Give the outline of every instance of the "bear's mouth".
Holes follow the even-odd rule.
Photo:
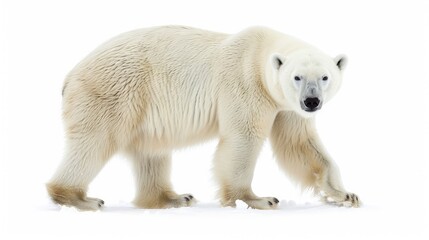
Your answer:
[[[309,112],[315,112],[321,109],[319,108],[315,109],[311,109],[305,108],[307,109],[303,109],[304,111]]]

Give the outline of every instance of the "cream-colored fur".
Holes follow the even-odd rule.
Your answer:
[[[229,35],[180,26],[169,26],[137,30],[123,34],[103,44],[76,66],[66,78],[63,90],[63,115],[67,139],[64,160],[47,186],[49,194],[55,202],[85,210],[97,210],[104,204],[102,200],[86,197],[87,187],[111,156],[118,152],[124,152],[133,160],[137,188],[135,206],[146,208],[161,208],[191,206],[196,200],[191,194],[178,195],[174,192],[169,178],[172,150],[216,137],[220,138],[214,162],[214,173],[220,187],[219,196],[223,206],[235,206],[236,200],[242,200],[252,208],[263,209],[275,209],[279,201],[272,197],[260,198],[253,193],[251,185],[255,164],[263,142],[270,136],[275,154],[282,168],[305,187],[312,188],[317,193],[322,193],[325,199],[341,204],[359,206],[358,198],[343,189],[337,168],[320,143],[314,128],[314,113],[309,113],[299,108],[299,99],[304,89],[293,82],[292,76],[298,71],[310,80],[326,73],[330,78],[329,86],[326,82],[320,84],[320,98],[326,102],[335,94],[341,82],[341,69],[346,58],[332,59],[309,45],[291,37],[263,27],[253,27],[233,35]]]

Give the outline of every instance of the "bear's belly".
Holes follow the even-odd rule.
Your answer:
[[[209,140],[217,136],[218,132],[218,128],[215,105],[211,103],[208,103],[197,106],[190,104],[186,106],[172,106],[164,109],[158,106],[149,107],[147,114],[141,125],[141,134],[144,146],[153,150],[162,150],[185,147],[194,144]]]

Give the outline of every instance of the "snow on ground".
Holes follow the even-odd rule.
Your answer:
[[[7,239],[15,238],[39,236],[49,239],[61,237],[61,239],[73,239],[78,236],[85,237],[93,236],[98,238],[117,239],[140,239],[170,237],[182,239],[293,239],[388,239],[392,238],[413,239],[423,239],[427,233],[427,224],[424,224],[416,213],[400,213],[397,209],[391,211],[373,206],[366,206],[360,209],[353,209],[341,208],[317,204],[291,204],[282,200],[280,209],[268,211],[252,210],[240,203],[236,209],[228,208],[219,208],[218,203],[199,203],[194,207],[190,208],[159,210],[136,210],[129,204],[121,203],[109,206],[99,212],[79,212],[72,208],[47,206],[34,210],[30,215],[28,211],[22,212],[15,210],[8,220],[10,234]]]
[[[253,188],[262,196],[277,196],[281,201],[278,209],[267,211],[248,209],[245,203],[238,201],[237,208],[222,208],[214,198],[215,187],[210,176],[210,159],[202,160],[192,159],[199,154],[214,149],[214,144],[209,143],[205,145],[175,154],[176,158],[185,159],[181,164],[178,159],[173,166],[173,181],[179,193],[184,193],[186,188],[200,200],[195,206],[187,208],[155,210],[135,209],[131,203],[133,195],[132,177],[125,160],[119,157],[111,161],[90,187],[89,195],[103,198],[107,204],[100,212],[80,212],[73,208],[59,206],[51,203],[44,189],[43,182],[27,182],[30,188],[26,194],[19,194],[22,189],[9,189],[9,196],[20,196],[20,199],[8,197],[6,214],[7,239],[18,239],[39,236],[45,239],[73,239],[90,237],[112,239],[162,239],[169,237],[184,239],[322,239],[387,239],[391,238],[414,239],[424,239],[428,236],[427,211],[421,202],[412,203],[399,195],[396,200],[393,194],[382,191],[376,194],[371,193],[374,186],[363,181],[358,192],[365,203],[362,208],[348,208],[322,204],[308,192],[302,192],[293,186],[276,168],[274,161],[266,161],[269,148],[265,147],[260,161],[257,166]],[[185,177],[190,174],[187,164],[195,165],[192,172],[198,172],[192,177]],[[14,186],[24,187],[23,183]],[[40,180],[47,177],[40,175]]]

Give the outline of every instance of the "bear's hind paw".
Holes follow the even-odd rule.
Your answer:
[[[196,200],[193,196],[194,195],[188,194],[181,194],[183,195],[178,195],[177,198],[170,199],[170,205],[173,205],[171,206],[177,208],[180,207],[187,207],[195,205],[197,201]]]

